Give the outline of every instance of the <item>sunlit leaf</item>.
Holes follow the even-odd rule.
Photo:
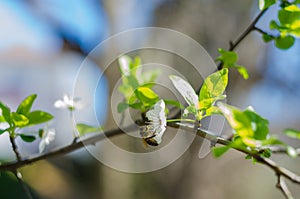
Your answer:
[[[231,51],[227,51],[221,48],[218,49],[218,50],[220,54],[220,56],[215,60],[220,61],[221,61],[225,67],[233,67],[238,60],[238,54],[235,52]]]
[[[28,112],[29,114],[30,108],[31,110],[32,105],[37,97],[37,96],[38,95],[34,94],[32,95],[31,95],[25,98],[20,104],[17,109],[16,113],[26,115]]]
[[[200,103],[203,107],[200,107],[206,109],[210,107],[213,103],[221,97],[227,86],[228,80],[228,70],[229,69],[225,68],[212,74],[207,77],[204,82],[201,88],[199,95]],[[205,100],[208,100],[208,102],[204,103]],[[217,99],[215,100],[209,100],[211,99]]]
[[[77,129],[80,135],[81,136],[82,136],[89,133],[98,132],[102,131],[102,128],[100,127],[96,127],[81,123],[77,123],[79,124],[76,124]]]
[[[25,116],[24,115],[13,112],[11,113],[11,117],[13,121],[15,127],[24,127],[28,125],[29,123],[29,119]]]
[[[141,102],[149,104],[154,104],[157,100],[158,102],[159,97],[158,96],[154,91],[147,87],[140,87],[136,89],[135,93],[137,97]]]
[[[10,108],[7,107],[4,103],[0,102],[0,107],[2,111],[2,115],[5,120],[6,121],[10,124],[12,124],[12,121],[10,112]]]
[[[220,102],[219,101],[218,106],[230,125],[236,132],[236,133],[242,137],[253,137],[254,133],[252,129],[251,122],[247,115],[246,115],[241,111],[238,109],[232,106]]]
[[[27,118],[29,119],[29,125],[31,125],[43,123],[48,121],[54,118],[53,117],[51,114],[50,114],[46,112],[37,110],[38,111],[33,111],[27,114]]]
[[[246,109],[243,113],[247,115],[251,122],[252,128],[252,129],[254,132],[253,138],[257,140],[264,140],[266,139],[269,132],[269,127],[268,129],[269,121],[262,117],[252,110]]]
[[[249,77],[249,75],[247,69],[245,67],[238,65],[236,66],[235,67],[243,78],[246,79],[250,78]]]

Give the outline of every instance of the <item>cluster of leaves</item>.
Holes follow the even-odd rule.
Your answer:
[[[277,48],[282,49],[288,49],[293,45],[295,41],[295,37],[300,37],[300,10],[299,6],[300,2],[299,0],[296,0],[292,2],[284,0],[280,0],[280,8],[278,12],[278,20],[272,20],[270,23],[270,29],[272,30],[276,30],[280,33],[278,34],[280,35],[276,36],[266,33],[263,34],[263,40],[266,42],[274,41]],[[261,10],[264,10],[277,3],[277,0],[260,0],[259,2],[259,6]]]
[[[46,112],[39,110],[37,110],[31,111],[31,108],[37,96],[38,95],[34,94],[29,96],[20,103],[16,111],[12,112],[10,108],[2,102],[0,102],[0,108],[2,113],[0,117],[0,121],[1,125],[5,128],[0,129],[0,134],[7,132],[11,138],[15,139],[16,137],[20,136],[23,141],[27,142],[31,142],[35,140],[37,136],[33,135],[29,135],[25,133],[19,133],[18,130],[31,126],[47,122],[53,118],[54,117],[50,114]]]
[[[120,92],[124,95],[125,101],[119,103],[117,109],[120,114],[122,112],[128,108],[139,109],[143,113],[147,112],[157,101],[158,103],[159,98],[158,94],[153,90],[153,86],[155,85],[155,81],[160,73],[160,70],[154,70],[142,71],[142,67],[141,59],[137,56],[132,59],[128,56],[122,56],[118,59],[122,78],[122,83],[118,88]],[[165,104],[176,106],[182,108],[181,104],[173,100],[164,100]]]
[[[158,95],[152,90],[153,85],[154,87],[154,82],[159,74],[159,71],[155,70],[149,71],[142,74],[140,68],[141,64],[141,60],[138,56],[132,59],[128,56],[123,56],[119,58],[119,62],[122,78],[122,83],[119,87],[119,91],[124,95],[125,101],[118,104],[117,108],[119,113],[123,112],[123,111],[129,107],[142,110],[144,112],[154,105],[159,99]]]
[[[218,51],[220,54],[220,55],[216,60],[216,61],[220,61],[222,64],[223,68],[233,68],[237,69],[237,70],[244,79],[248,79],[249,77],[249,75],[247,69],[241,65],[237,64],[238,59],[238,55],[236,52],[232,51],[227,51],[221,48],[219,48]]]
[[[292,157],[296,157],[297,154],[294,148],[286,144],[278,139],[274,136],[269,136],[269,122],[264,118],[255,112],[251,106],[243,111],[237,108],[223,103],[219,103],[218,106],[232,128],[234,134],[231,143],[227,146],[215,147],[213,151],[215,156],[219,157],[225,153],[228,149],[233,148],[244,151],[248,152],[248,154],[255,154],[260,155],[264,157],[271,157],[271,152],[268,148],[273,145],[280,145],[286,148],[287,153]]]
[[[228,70],[229,69],[225,68],[212,74],[207,77],[204,82],[201,88],[198,96],[195,91],[189,83],[181,78],[177,76],[170,76],[170,79],[176,88],[183,97],[189,106],[184,109],[184,116],[190,114],[194,115],[196,119],[200,121],[200,120],[204,118],[220,112],[218,108],[214,105],[217,100],[221,100],[226,98],[226,96],[222,94],[225,90],[228,82]]]

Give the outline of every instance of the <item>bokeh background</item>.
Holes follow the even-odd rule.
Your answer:
[[[34,108],[48,111],[55,115],[55,120],[48,125],[55,127],[57,134],[56,141],[50,145],[48,149],[64,146],[72,141],[71,120],[67,111],[53,109],[53,102],[66,94],[71,94],[78,69],[88,53],[101,42],[113,35],[134,28],[153,26],[168,28],[182,32],[199,42],[214,59],[218,56],[217,50],[219,47],[226,48],[246,27],[259,11],[256,0],[235,1],[231,0],[154,0],[150,1],[130,0],[72,0],[68,1],[54,0],[1,0],[0,5],[0,100],[15,108],[20,101],[31,93],[38,93],[38,98]],[[171,165],[158,171],[141,174],[133,174],[117,171],[101,164],[84,149],[65,156],[39,162],[21,169],[25,180],[35,193],[37,198],[120,198],[124,199],[135,198],[179,198],[212,198],[217,199],[232,198],[283,198],[279,190],[275,189],[276,176],[264,166],[258,164],[254,165],[240,153],[231,151],[218,160],[209,155],[202,159],[198,159],[199,141],[197,137],[187,152]],[[227,92],[228,102],[242,108],[252,105],[257,112],[269,119],[271,132],[296,147],[300,146],[299,142],[284,137],[281,132],[286,127],[300,129],[299,77],[300,51],[299,41],[290,49],[286,51],[275,49],[272,43],[264,44],[259,33],[251,33],[237,49],[240,57],[239,63],[247,67],[251,76],[246,82],[234,70],[230,74],[230,80]],[[95,98],[97,105],[96,114],[99,122],[108,128],[113,127],[114,123],[110,110],[110,95],[115,82],[120,76],[118,70],[108,70],[100,81]],[[10,174],[2,173],[0,179],[0,198],[26,198],[14,178]],[[88,63],[91,69],[83,85],[89,87],[91,81],[95,81],[103,69],[100,54]],[[2,162],[15,159],[6,134],[0,135],[0,158]],[[272,159],[300,174],[299,159],[292,159],[282,155],[276,155]],[[30,145],[17,140],[22,156],[27,157],[38,152],[38,140]],[[278,13],[275,5],[259,22],[259,27],[269,32],[268,23]],[[300,187],[293,184],[288,183],[295,196],[300,195]],[[116,143],[121,142],[123,146],[131,142],[125,142],[120,137],[111,139]],[[83,117],[86,122],[94,122],[87,113]],[[83,96],[90,96],[89,90],[82,87]],[[224,126],[224,134],[230,132],[228,125]]]

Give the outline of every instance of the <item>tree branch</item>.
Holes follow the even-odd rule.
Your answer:
[[[246,37],[250,33],[254,30],[257,30],[257,28],[255,27],[257,23],[260,19],[265,13],[268,9],[264,9],[266,10],[262,10],[248,26],[237,39],[235,42],[230,42],[230,46],[228,50],[229,51],[233,51]],[[221,70],[223,66],[222,62],[221,61],[218,65],[218,70]]]
[[[278,177],[278,181],[277,182],[276,187],[281,190],[281,191],[286,198],[287,199],[293,199],[293,197],[287,186],[285,181],[282,177],[281,175],[276,176]]]

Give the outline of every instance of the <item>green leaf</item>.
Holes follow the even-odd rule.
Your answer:
[[[17,127],[21,127],[19,128],[23,127],[28,126],[29,122],[29,119],[25,116],[24,115],[13,112],[11,113],[11,117],[15,126]]]
[[[29,114],[30,108],[31,110],[32,105],[37,97],[37,96],[38,95],[34,94],[32,95],[31,95],[24,99],[20,104],[17,109],[16,113],[26,115],[28,112]]]
[[[298,156],[296,149],[292,148],[294,147],[288,146],[287,146],[286,150],[287,148],[287,153],[290,157],[295,158]]]
[[[48,121],[54,118],[53,117],[51,114],[50,114],[46,112],[37,110],[38,111],[33,111],[27,114],[27,118],[29,119],[29,125],[33,125],[43,123]]]
[[[157,100],[158,102],[159,97],[158,96],[154,91],[147,87],[140,87],[138,88],[137,88],[135,92],[138,99],[142,102],[148,104],[154,104]]]
[[[207,77],[204,82],[202,86],[199,94],[200,104],[203,103],[204,100],[211,99],[218,98],[222,95],[225,90],[227,86],[228,80],[228,70],[227,68],[223,68],[223,69],[212,74]],[[202,107],[206,109],[209,108],[214,102],[214,101],[210,101],[210,103],[206,103],[204,107]]]
[[[20,134],[21,139],[26,142],[32,142],[37,138],[34,136],[30,135]]]
[[[235,52],[231,51],[227,51],[223,49],[219,48],[221,49],[218,49],[218,50],[221,55],[215,60],[220,61],[221,61],[225,67],[233,67],[238,60],[238,54]]]
[[[189,113],[190,114],[196,115],[197,113],[197,108],[196,110],[195,106],[189,106],[185,108],[183,114],[184,117],[187,117]]]
[[[236,66],[235,67],[242,76],[244,79],[248,79],[249,77],[249,75],[247,69],[245,67],[238,65]]]
[[[272,41],[274,38],[274,36],[267,34],[263,34],[262,37],[263,41],[267,43],[268,42]],[[275,23],[276,23],[276,22],[275,21]]]
[[[121,113],[129,107],[129,104],[125,102],[120,102],[117,107],[118,114],[119,113]]]
[[[211,106],[211,107],[207,109],[205,113],[205,117],[210,116],[214,114],[221,114],[222,113],[220,109],[219,108],[215,106]]]
[[[280,22],[283,26],[289,27],[296,23],[300,18],[300,8],[298,6],[294,5],[290,5],[290,6],[285,7],[278,12],[278,18]]]
[[[252,128],[254,132],[253,138],[257,140],[264,140],[266,139],[269,132],[269,127],[268,129],[269,121],[262,117],[252,110],[246,109],[244,112],[244,114],[246,114],[250,120],[251,122]]]
[[[8,131],[8,129],[0,129],[0,135]]]
[[[267,149],[264,149],[261,155],[266,158],[270,158],[272,153],[271,149],[265,148]]]
[[[276,0],[259,0],[259,8],[260,10],[264,10],[268,8],[276,3]]]
[[[217,158],[221,156],[231,148],[227,146],[223,146],[221,147],[213,147],[212,150],[214,157]]]
[[[81,136],[82,136],[89,133],[102,131],[102,128],[100,127],[96,127],[88,125],[81,123],[77,123],[79,124],[76,124],[77,129],[80,135]]]
[[[2,111],[2,115],[6,122],[8,122],[11,126],[12,122],[11,115],[10,110],[11,109],[7,107],[4,103],[0,102],[0,107]]]
[[[169,100],[165,99],[164,101],[166,105],[172,105],[181,109],[184,109],[184,107],[180,102],[173,100]]]
[[[300,131],[292,129],[285,129],[284,132],[285,135],[292,138],[300,139]]]
[[[206,99],[200,100],[199,104],[200,110],[205,110],[209,108],[218,100],[222,100],[226,98],[226,95],[220,95],[220,96],[213,98]]]
[[[230,125],[236,132],[236,133],[242,137],[248,137],[252,138],[254,134],[253,130],[252,129],[251,121],[248,117],[248,116],[238,109],[232,106],[220,102],[219,101],[218,106]]]
[[[281,28],[277,23],[275,20],[271,20],[270,22],[270,26],[269,24],[271,30],[280,29]]]
[[[288,49],[293,46],[294,42],[295,42],[295,38],[292,36],[290,35],[286,35],[288,36],[282,36],[275,38],[275,44],[277,48],[285,50]]]

